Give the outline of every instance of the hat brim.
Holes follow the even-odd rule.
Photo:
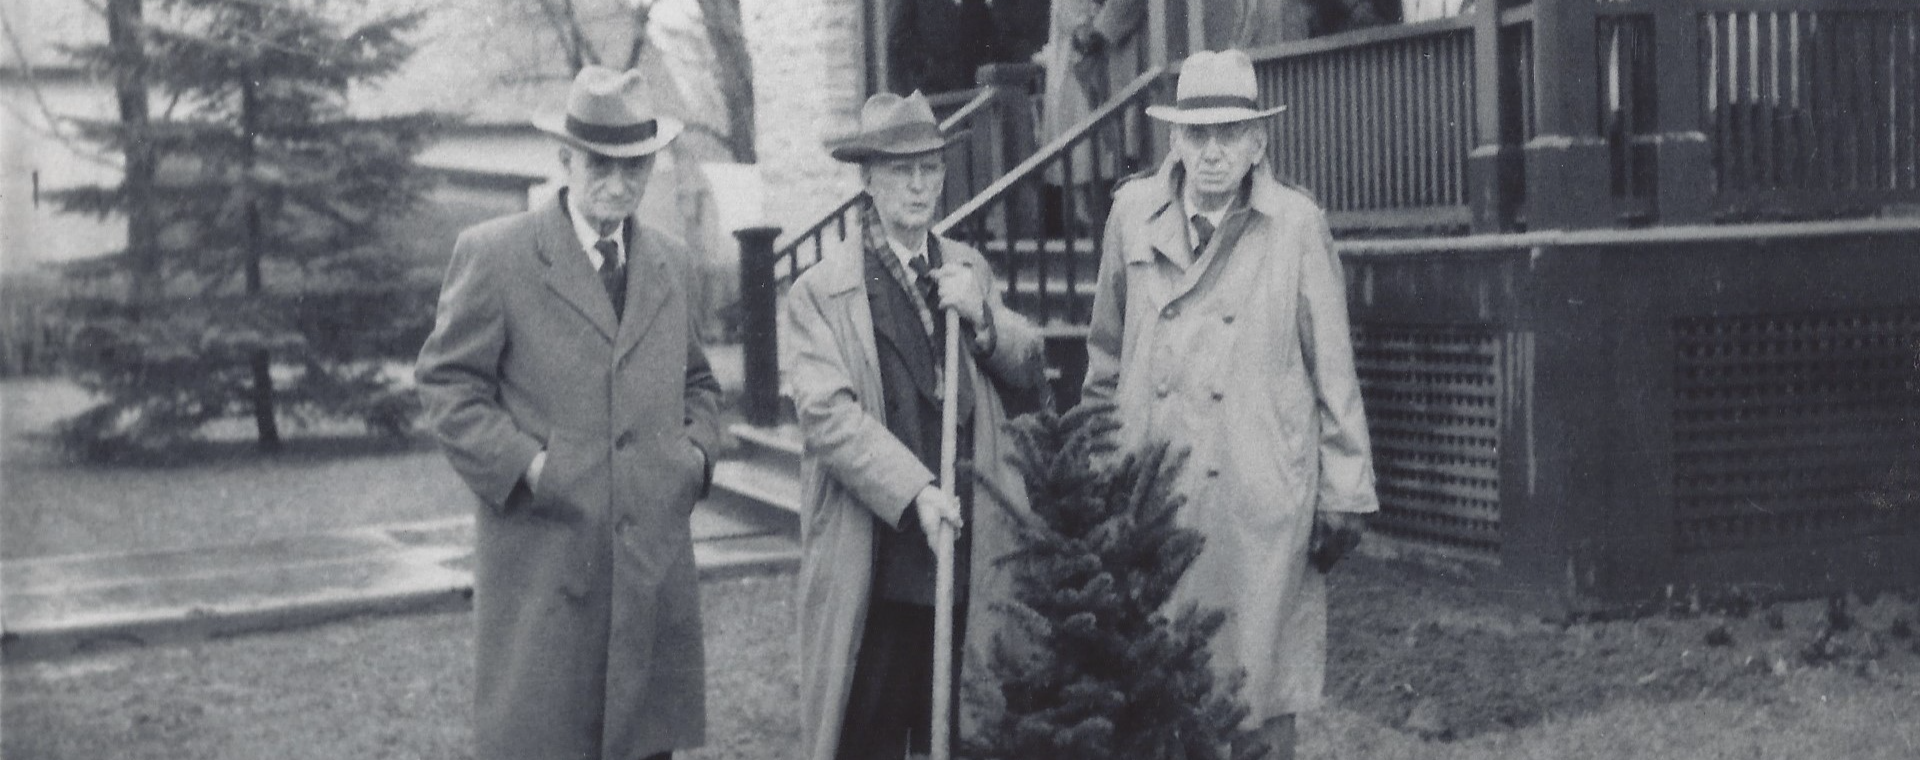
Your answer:
[[[564,115],[554,114],[543,114],[533,117],[532,122],[535,127],[571,147],[614,158],[629,158],[653,154],[667,147],[684,129],[684,124],[678,120],[666,117],[656,117],[655,135],[651,138],[633,143],[615,144],[595,142],[582,139],[568,132],[565,127],[566,119]]]
[[[860,163],[877,158],[893,158],[917,155],[939,151],[967,136],[971,130],[962,129],[940,137],[883,145],[870,144],[858,135],[852,137],[830,140],[826,144],[832,158],[843,162]]]
[[[1145,109],[1146,115],[1157,120],[1184,125],[1202,125],[1231,123],[1266,118],[1279,114],[1287,109],[1285,105],[1263,110],[1258,110],[1236,107],[1226,107],[1187,109],[1181,109],[1164,105],[1154,105]]]

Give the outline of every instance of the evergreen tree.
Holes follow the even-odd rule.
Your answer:
[[[252,413],[262,448],[278,447],[280,417],[355,415],[383,428],[403,428],[410,417],[410,398],[399,392],[386,362],[410,355],[431,323],[432,283],[409,278],[406,264],[380,236],[383,222],[409,210],[425,190],[411,164],[435,118],[425,113],[363,119],[347,111],[349,90],[392,74],[413,50],[401,37],[421,20],[418,14],[370,14],[357,4],[319,0],[146,0],[112,0],[106,11],[113,33],[106,44],[69,49],[76,62],[117,86],[123,104],[118,121],[76,121],[84,137],[127,156],[129,173],[119,185],[77,188],[54,197],[65,211],[130,218],[128,250],[72,267],[70,275],[86,284],[68,304],[77,329],[70,345],[70,375],[107,401],[68,423],[69,440],[92,445],[160,447],[197,431],[206,421]],[[158,108],[126,107],[150,94]],[[343,11],[372,16],[349,23]]]
[[[1120,757],[1153,760],[1229,758],[1236,739],[1244,743],[1236,760],[1250,760],[1266,753],[1239,727],[1248,710],[1238,698],[1239,678],[1218,683],[1210,667],[1209,641],[1224,621],[1224,613],[1190,604],[1170,613],[1165,609],[1176,585],[1202,549],[1203,537],[1175,522],[1185,498],[1172,490],[1184,457],[1170,455],[1164,443],[1126,454],[1116,465],[1111,409],[1079,407],[1060,418],[1049,412],[1020,418],[1013,423],[1033,514],[1017,521],[1015,551],[1001,561],[1012,565],[1012,600],[998,609],[1007,626],[994,636],[988,668],[992,680],[970,683],[968,695],[982,722],[964,750],[967,756],[1003,760],[1107,760]]]

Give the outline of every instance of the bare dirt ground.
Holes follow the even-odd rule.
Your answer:
[[[1920,758],[1920,666],[1912,598],[1889,593],[1830,615],[1826,601],[1760,606],[1741,616],[1685,613],[1611,622],[1550,622],[1507,606],[1441,572],[1361,557],[1334,573],[1327,709],[1303,717],[1301,757],[1427,760],[1531,758],[1770,758]],[[28,759],[127,758],[467,758],[467,700],[472,681],[470,618],[462,613],[353,620],[309,629],[173,646],[103,652],[42,662],[5,663],[0,757]],[[681,756],[698,760],[758,760],[799,756],[792,576],[781,575],[711,583],[703,587],[709,658],[708,747]]]

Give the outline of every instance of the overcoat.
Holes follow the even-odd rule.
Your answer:
[[[1089,366],[1082,397],[1117,404],[1126,441],[1167,440],[1191,453],[1176,487],[1189,498],[1179,518],[1205,535],[1204,549],[1175,592],[1175,605],[1195,600],[1229,614],[1213,643],[1214,665],[1223,674],[1245,667],[1250,728],[1271,717],[1313,708],[1321,701],[1325,653],[1326,614],[1324,581],[1305,560],[1314,510],[1369,512],[1377,509],[1368,437],[1353,365],[1344,283],[1323,213],[1305,194],[1281,185],[1255,166],[1246,210],[1227,216],[1207,250],[1194,260],[1177,188],[1183,170],[1171,157],[1158,173],[1126,183],[1118,191],[1106,231],[1088,344]]]
[[[557,198],[523,213],[478,225],[459,236],[440,297],[435,325],[415,369],[430,427],[458,473],[477,495],[475,755],[479,760],[627,760],[702,743],[704,731],[704,658],[689,516],[707,481],[704,452],[713,451],[719,390],[691,326],[683,267],[692,259],[678,241],[631,221],[625,317],[616,321],[611,302]],[[549,452],[536,492],[521,479],[537,451]]]
[[[897,525],[917,492],[937,478],[888,428],[859,235],[853,235],[795,281],[787,297],[788,331],[779,342],[804,438],[802,474],[802,559],[799,581],[802,758],[833,760],[870,597],[873,549],[873,516]],[[993,352],[977,363],[963,347],[962,376],[974,386],[972,552],[965,648],[958,654],[964,677],[985,667],[986,645],[996,627],[992,603],[1005,597],[1009,579],[992,561],[1011,549],[1011,524],[1006,510],[1027,510],[1024,480],[1009,455],[1014,450],[1005,428],[1005,409],[991,385],[996,381],[1009,388],[1034,389],[1045,380],[1041,338],[1037,330],[994,298],[988,299],[998,335]],[[991,273],[978,251],[943,237],[938,242],[947,261]]]

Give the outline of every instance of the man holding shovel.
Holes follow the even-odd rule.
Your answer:
[[[929,753],[934,701],[936,536],[954,533],[953,662],[960,664],[984,637],[982,599],[998,583],[991,561],[1006,544],[1000,509],[1025,509],[1023,480],[1005,456],[1011,444],[1001,426],[1006,414],[996,389],[1036,389],[1044,380],[1040,335],[995,297],[990,268],[977,251],[931,232],[944,180],[943,149],[954,137],[942,135],[925,98],[876,94],[862,107],[858,133],[828,144],[835,159],[858,164],[867,196],[855,234],[797,279],[787,298],[789,325],[780,345],[806,447],[802,468],[801,667],[804,752],[812,760],[886,758]],[[936,482],[943,441],[976,464],[951,482]],[[954,367],[941,361],[950,324],[958,327]],[[958,429],[943,430],[942,405],[951,400]]]

